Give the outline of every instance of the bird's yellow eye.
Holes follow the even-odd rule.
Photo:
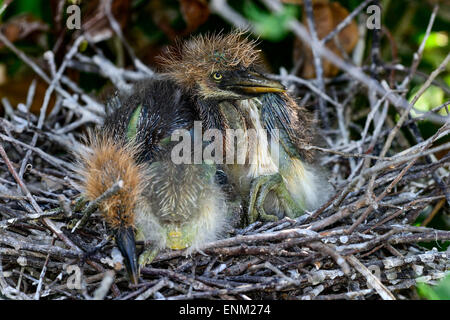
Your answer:
[[[216,72],[212,74],[213,79],[217,81],[221,80],[223,76],[218,72]]]

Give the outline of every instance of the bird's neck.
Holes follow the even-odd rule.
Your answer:
[[[204,112],[200,112],[206,116],[203,118],[204,126],[208,129],[218,129],[222,131],[224,144],[224,169],[232,182],[240,185],[240,189],[246,190],[249,184],[253,178],[263,175],[270,175],[278,172],[278,167],[271,155],[268,133],[265,129],[261,119],[260,105],[261,103],[257,97],[245,100],[233,100],[211,101],[202,105]],[[240,140],[240,134],[239,130],[244,133],[244,139]],[[230,133],[235,135],[232,139]]]
[[[227,129],[246,129],[250,126],[251,128],[253,122],[249,121],[251,114],[251,106],[255,106],[260,103],[256,97],[243,100],[228,100],[206,99],[198,99],[195,104],[202,120],[204,129],[217,129],[225,131]]]

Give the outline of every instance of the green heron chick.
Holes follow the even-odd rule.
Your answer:
[[[114,231],[116,242],[124,257],[126,266],[132,282],[137,283],[140,265],[146,264],[158,250],[166,248],[195,250],[205,242],[213,240],[220,234],[225,223],[226,213],[225,197],[215,178],[216,168],[214,164],[203,163],[197,164],[175,164],[171,157],[171,151],[175,143],[171,141],[172,134],[178,130],[192,130],[195,118],[193,111],[188,101],[177,86],[171,80],[152,80],[136,86],[135,92],[129,97],[112,99],[113,111],[106,117],[103,127],[91,140],[91,152],[81,154],[82,165],[79,170],[83,177],[84,194],[87,200],[95,200],[118,180],[123,180],[123,186],[118,193],[100,203],[100,208],[104,215],[105,220]],[[138,262],[135,244],[135,237],[151,244],[151,249],[141,255]]]
[[[224,168],[229,180],[239,191],[243,199],[247,199],[247,212],[250,222],[259,218],[265,220],[275,220],[283,216],[296,217],[321,205],[330,194],[330,187],[322,172],[314,162],[313,152],[306,147],[313,141],[315,134],[309,113],[288,94],[282,84],[264,76],[265,70],[261,63],[260,52],[255,47],[255,42],[243,37],[241,31],[224,35],[220,34],[194,37],[170,50],[162,60],[168,74],[186,93],[202,119],[204,128],[208,129],[215,128],[224,132],[228,129],[241,129],[245,134],[253,128],[257,136],[250,141],[245,156],[245,162],[226,163]],[[236,145],[233,139],[227,139],[225,134],[225,153]],[[279,155],[270,154],[270,142],[279,144]]]

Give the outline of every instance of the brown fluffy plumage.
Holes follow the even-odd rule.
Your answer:
[[[260,63],[260,50],[255,49],[256,41],[244,37],[244,31],[236,31],[225,35],[223,34],[214,34],[198,35],[169,49],[164,56],[160,58],[161,63],[169,74],[181,87],[190,89],[203,80],[204,76],[212,73],[218,70],[229,70],[240,66],[246,68]]]
[[[91,151],[83,152],[80,156],[80,164],[79,172],[83,179],[82,185],[86,199],[91,201],[97,198],[117,182],[122,179],[124,185],[116,194],[101,202],[99,207],[105,217],[105,221],[113,228],[134,226],[134,211],[140,197],[145,186],[143,174],[144,170],[143,165],[136,163],[136,147],[130,144],[126,145],[116,143],[108,136],[99,133],[91,134],[90,141],[90,145]]]

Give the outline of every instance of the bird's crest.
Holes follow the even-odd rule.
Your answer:
[[[159,58],[159,59],[165,70],[175,81],[184,87],[193,88],[194,84],[206,76],[216,71],[233,69],[237,67],[241,67],[246,68],[252,65],[260,63],[260,50],[255,49],[257,41],[244,36],[245,31],[235,31],[228,34],[217,33],[195,36],[184,42],[179,42],[174,46],[168,49],[165,55]]]

